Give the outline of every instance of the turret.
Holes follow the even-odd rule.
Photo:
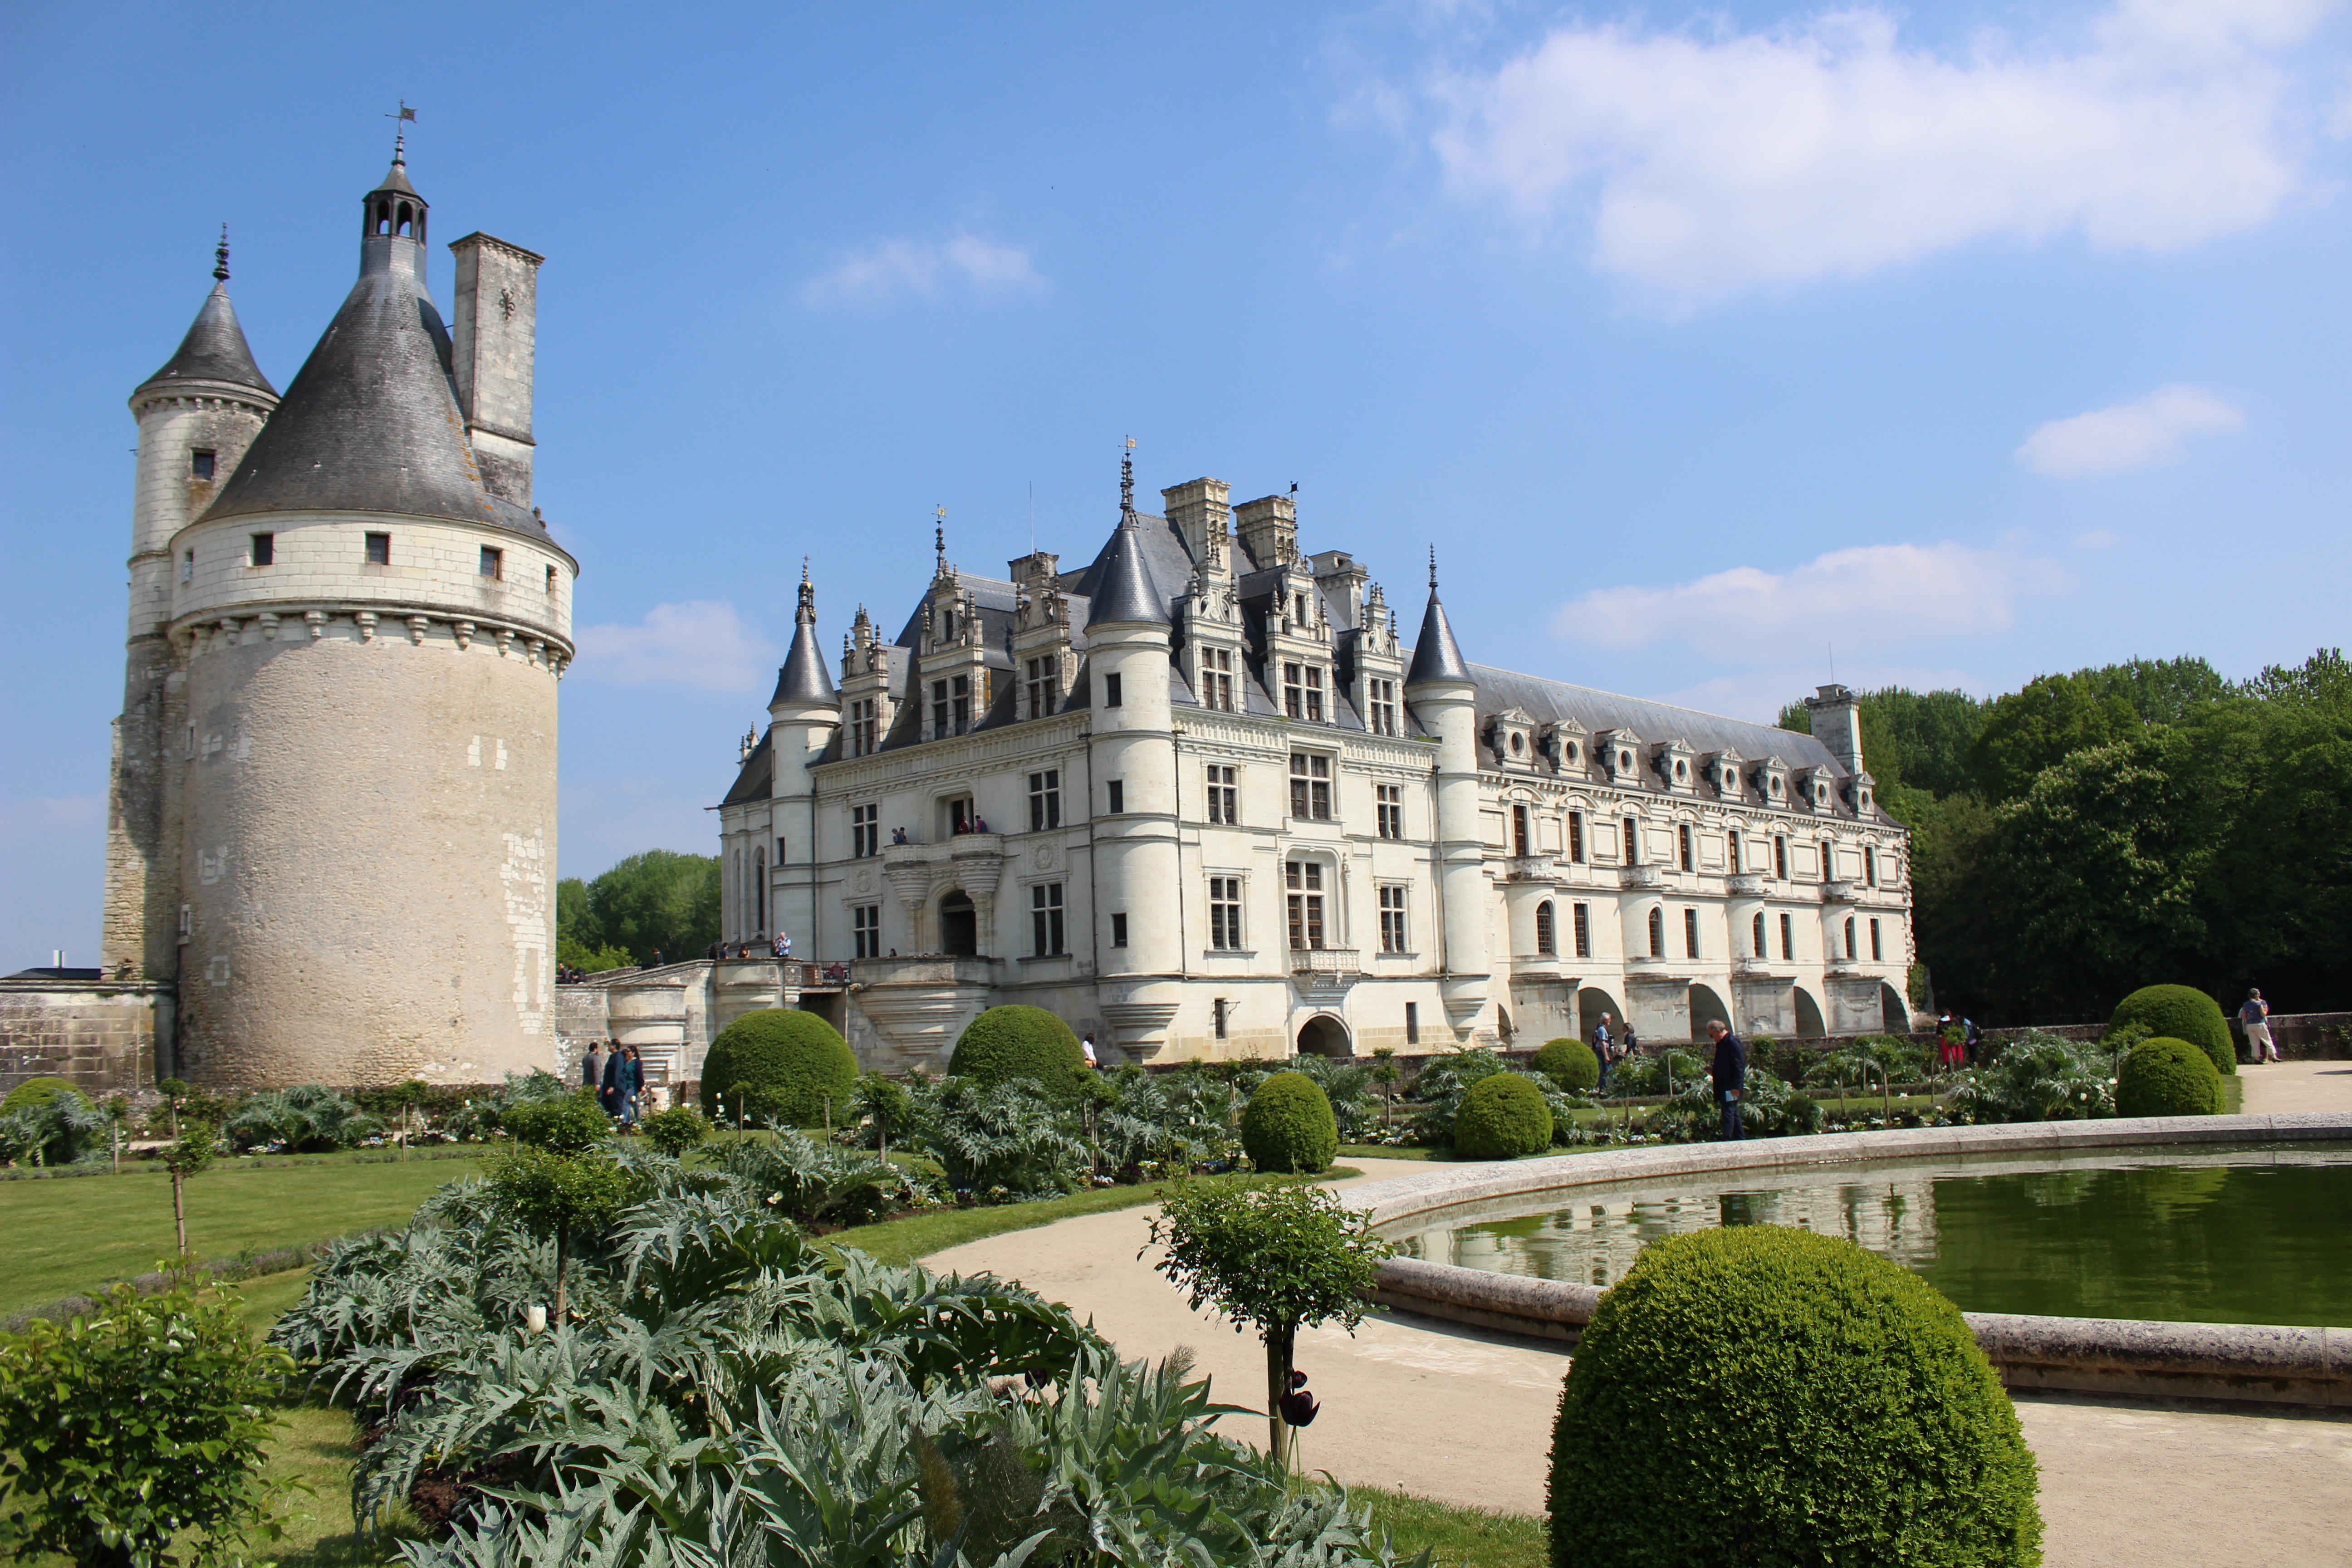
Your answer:
[[[1124,1047],[1148,1058],[1164,1042],[1181,997],[1181,923],[1171,913],[1181,906],[1177,785],[1171,740],[1169,594],[1154,583],[1144,557],[1129,458],[1123,458],[1120,523],[1092,579],[1087,634],[1094,797],[1088,807],[1097,874],[1095,948],[1099,955],[1104,1015]]]
[[[1404,686],[1404,695],[1422,728],[1439,739],[1435,780],[1438,850],[1444,904],[1444,947],[1441,990],[1449,1023],[1459,1039],[1467,1040],[1486,1001],[1490,971],[1487,951],[1488,894],[1480,818],[1475,683],[1452,632],[1440,597],[1433,547],[1427,606]]]
[[[109,974],[166,980],[175,970],[177,832],[165,800],[173,786],[163,764],[164,739],[179,726],[165,629],[170,620],[174,574],[173,538],[212,503],[218,484],[234,470],[279,401],[275,389],[257,366],[227,291],[228,247],[225,225],[212,269],[215,283],[175,353],[129,400],[140,430],[130,572],[128,646],[123,713],[117,721],[110,794],[107,884],[100,960]]]
[[[772,819],[779,849],[772,868],[773,931],[791,932],[812,957],[819,952],[814,871],[820,856],[816,823],[815,786],[808,770],[828,747],[842,721],[841,703],[817,641],[814,592],[804,561],[793,639],[769,705],[772,757],[770,798],[776,803]]]

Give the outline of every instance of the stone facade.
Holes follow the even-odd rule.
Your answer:
[[[1411,1057],[1475,1042],[1521,1048],[1629,1016],[1646,1040],[1692,1039],[1713,1016],[1774,1036],[1828,1036],[1909,1026],[1903,990],[1911,952],[1906,831],[1875,806],[1852,692],[1823,687],[1804,735],[1466,663],[1433,584],[1419,639],[1406,647],[1381,587],[1348,551],[1304,554],[1287,495],[1232,506],[1223,482],[1204,478],[1166,489],[1164,517],[1132,508],[1090,566],[1068,572],[1042,552],[988,579],[950,565],[941,534],[932,582],[894,642],[860,609],[845,641],[838,687],[816,646],[814,588],[807,583],[765,734],[745,736],[738,777],[720,807],[725,940],[758,949],[788,931],[797,958],[849,964],[848,1035],[869,1067],[940,1068],[962,1021],[993,1003],[1029,1002],[1095,1031],[1107,1057],[1149,1062],[1392,1048]]]
[[[102,980],[92,973],[54,973],[0,979],[0,1098],[26,1079],[41,1077],[64,1078],[92,1096],[143,1087],[155,1079],[157,1039],[170,1037],[173,988],[159,982]]]

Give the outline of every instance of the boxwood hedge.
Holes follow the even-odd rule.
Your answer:
[[[1539,1152],[1550,1146],[1554,1130],[1552,1113],[1541,1089],[1527,1076],[1513,1072],[1494,1074],[1478,1081],[1466,1092],[1453,1120],[1452,1135],[1454,1152],[1472,1159],[1509,1159]]]
[[[2211,996],[2191,986],[2158,984],[2139,989],[2118,1003],[2110,1019],[2110,1032],[2135,1024],[2144,1026],[2151,1036],[2186,1040],[2202,1049],[2221,1075],[2234,1075],[2237,1056],[2223,1011]]]
[[[701,1105],[706,1114],[713,1114],[719,1097],[727,1097],[731,1110],[734,1087],[747,1082],[764,1092],[764,1109],[778,1120],[795,1126],[814,1126],[826,1119],[828,1105],[833,1121],[843,1120],[859,1071],[855,1053],[840,1034],[816,1014],[793,1009],[768,1009],[747,1014],[728,1025],[712,1043],[701,1069]]]
[[[1535,1053],[1531,1065],[1534,1070],[1549,1076],[1563,1089],[1573,1094],[1596,1088],[1600,1079],[1600,1065],[1597,1055],[1590,1046],[1579,1039],[1564,1037],[1551,1040]]]
[[[1297,1071],[1284,1071],[1266,1079],[1251,1096],[1242,1119],[1241,1134],[1244,1151],[1260,1172],[1319,1173],[1329,1166],[1339,1146],[1336,1116],[1324,1090],[1311,1079]]]
[[[2116,1114],[2126,1117],[2212,1115],[2221,1110],[2221,1083],[2208,1055],[2190,1041],[2158,1037],[2142,1040],[2131,1049],[2120,1068],[2116,1093]]]
[[[1034,1006],[1010,1005],[988,1008],[966,1026],[954,1047],[949,1068],[950,1076],[969,1077],[990,1086],[1014,1079],[1034,1079],[1057,1097],[1075,1093],[1087,1070],[1080,1043],[1067,1024],[1055,1014]]]

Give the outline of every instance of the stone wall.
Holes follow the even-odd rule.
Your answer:
[[[173,1007],[172,986],[152,982],[0,980],[0,1096],[33,1077],[62,1077],[91,1095],[144,1088],[155,1079],[157,1037],[169,1037]]]

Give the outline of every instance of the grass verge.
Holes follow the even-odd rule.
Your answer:
[[[1375,1524],[1386,1530],[1401,1559],[1428,1550],[1433,1568],[1548,1568],[1549,1558],[1548,1521],[1538,1516],[1503,1513],[1441,1502],[1405,1493],[1367,1487],[1349,1487],[1350,1500],[1371,1504]]]
[[[1099,1189],[1058,1199],[966,1209],[946,1209],[843,1231],[827,1238],[832,1244],[855,1247],[887,1264],[906,1264],[959,1246],[1080,1215],[1109,1212],[1156,1203],[1167,1183]],[[1249,1178],[1253,1184],[1279,1185],[1300,1182],[1343,1179],[1361,1173],[1351,1168],[1336,1165],[1318,1177],[1271,1175]]]

